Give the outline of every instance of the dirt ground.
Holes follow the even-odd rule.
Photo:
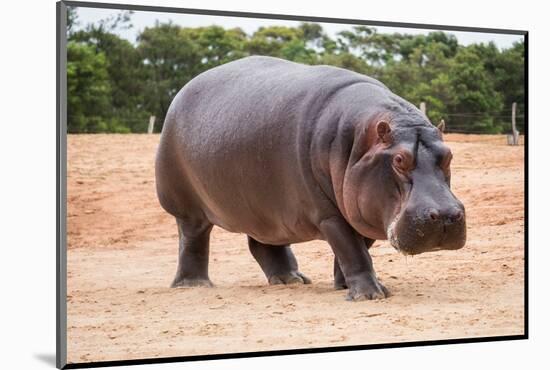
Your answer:
[[[248,251],[246,236],[214,228],[211,238],[210,276],[216,288],[168,288],[177,267],[177,231],[174,219],[162,210],[157,200],[154,181],[154,158],[159,135],[68,135],[68,359],[69,363],[334,346],[524,334],[524,146],[508,147],[504,136],[472,136],[450,134],[445,137],[453,151],[453,189],[467,209],[468,239],[466,247],[458,251],[444,251],[409,257],[401,256],[385,241],[378,241],[371,250],[377,274],[394,295],[383,301],[345,302],[345,292],[332,289],[332,252],[325,242],[317,241],[294,245],[294,250],[302,272],[314,280],[312,285],[268,286],[261,270]]]

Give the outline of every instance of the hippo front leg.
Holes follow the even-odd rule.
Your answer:
[[[345,278],[339,264],[338,259],[335,255],[334,260],[334,287],[336,290],[340,290],[347,289],[348,287],[346,283]],[[374,239],[364,238],[363,238],[366,247],[368,251],[375,241]]]
[[[382,299],[389,296],[389,292],[378,280],[374,271],[372,260],[362,237],[341,217],[332,217],[321,222],[320,228],[326,239],[331,246],[336,257],[347,286],[349,290],[347,297],[348,300]]]
[[[336,290],[340,290],[347,289],[348,287],[344,276],[339,264],[338,259],[335,255],[334,260],[334,287]]]

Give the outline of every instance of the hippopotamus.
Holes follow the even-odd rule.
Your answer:
[[[209,236],[214,224],[230,232],[247,234],[249,250],[265,274],[269,284],[312,283],[301,271],[289,245],[314,240],[327,241],[334,254],[334,285],[336,289],[348,289],[347,300],[381,299],[389,296],[389,292],[376,276],[369,250],[375,240],[387,240],[399,252],[410,255],[439,250],[458,250],[466,244],[465,208],[451,190],[451,150],[444,144],[442,132],[416,107],[397,95],[376,79],[340,68],[323,65],[310,66],[271,57],[251,56],[215,67],[196,76],[178,92],[167,111],[156,156],[156,185],[159,202],[166,211],[175,217],[179,233],[179,259],[172,287],[212,286],[209,276]]]

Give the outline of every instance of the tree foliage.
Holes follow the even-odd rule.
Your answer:
[[[125,132],[129,130],[122,126],[117,126],[111,113],[111,93],[112,89],[107,69],[107,59],[104,53],[96,53],[92,46],[72,41],[67,44],[68,59],[67,68],[67,75],[68,125],[69,132]]]
[[[260,27],[250,36],[239,28],[228,29],[218,26],[189,28],[170,23],[158,23],[141,31],[134,44],[117,35],[117,30],[131,27],[131,12],[122,12],[100,22],[75,31],[78,24],[77,13],[69,8],[68,31],[68,84],[69,132],[145,132],[149,115],[157,116],[157,131],[173,98],[184,85],[197,75],[213,67],[250,55],[268,55],[307,64],[328,64],[369,75],[380,80],[396,93],[416,105],[426,102],[428,117],[435,123],[444,118],[450,130],[484,133],[502,133],[510,130],[510,111],[513,101],[518,103],[519,127],[523,128],[524,93],[524,46],[521,41],[504,50],[500,50],[492,43],[461,46],[454,35],[438,31],[422,35],[378,33],[373,27],[356,26],[330,37],[318,23],[303,23],[295,27],[279,26]]]

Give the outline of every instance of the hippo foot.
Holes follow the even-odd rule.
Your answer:
[[[363,286],[359,289],[355,288],[350,288],[346,300],[351,301],[358,301],[369,300],[389,298],[390,294],[389,290],[385,287],[379,282],[375,280],[374,284],[370,284]]]
[[[212,282],[207,278],[206,279],[202,278],[182,278],[184,279],[175,280],[171,285],[172,288],[183,287],[212,287],[214,286]]]
[[[311,284],[311,280],[300,272],[298,271],[293,271],[288,273],[272,275],[268,279],[269,285],[290,284]]]
[[[336,290],[343,290],[348,288],[347,284],[344,282],[339,282],[335,281],[334,284],[335,291]]]

